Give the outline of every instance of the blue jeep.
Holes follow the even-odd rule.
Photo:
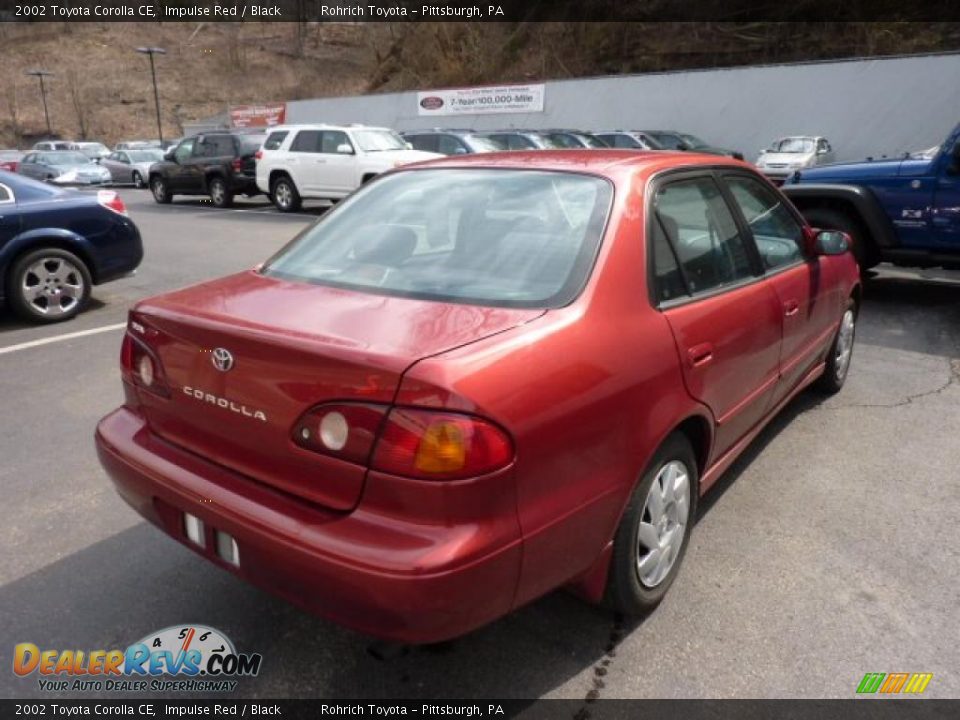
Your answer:
[[[843,230],[853,237],[853,250],[863,271],[883,261],[905,266],[960,268],[960,125],[958,125],[935,152],[904,156],[899,159],[868,160],[864,162],[827,165],[800,171],[788,178],[782,189],[814,228]]]

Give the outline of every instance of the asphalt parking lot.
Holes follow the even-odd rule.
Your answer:
[[[0,476],[0,638],[8,651],[18,641],[59,648],[121,648],[155,630],[181,623],[203,623],[223,630],[241,651],[263,653],[261,676],[243,681],[237,694],[245,697],[425,698],[806,697],[849,698],[865,672],[933,672],[927,697],[960,696],[956,609],[960,604],[960,442],[960,273],[882,270],[867,288],[849,380],[842,393],[825,401],[806,392],[773,422],[704,501],[682,572],[662,606],[642,623],[626,623],[559,591],[459,641],[378,660],[368,652],[369,640],[297,610],[219,570],[141,521],[116,495],[96,460],[92,437],[96,421],[121,402],[117,355],[127,307],[142,297],[249,267],[264,259],[323,211],[320,207],[292,216],[279,215],[262,200],[238,203],[237,210],[219,211],[198,200],[157,207],[145,191],[123,190],[122,195],[143,234],[147,258],[136,276],[94,289],[94,308],[67,325],[34,328],[0,314],[0,395],[3,399]],[[21,679],[0,671],[0,694],[5,697],[43,696],[35,678]]]

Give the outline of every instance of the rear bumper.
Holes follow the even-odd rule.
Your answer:
[[[316,614],[366,634],[407,643],[431,643],[462,635],[508,612],[512,607],[520,565],[520,539],[504,542],[502,535],[490,545],[479,547],[490,534],[476,523],[460,525],[423,525],[364,511],[362,506],[350,514],[331,513],[257,483],[167,443],[151,433],[140,416],[124,406],[102,419],[97,428],[96,442],[99,458],[123,499],[140,514],[175,539],[221,567]],[[214,551],[213,530],[231,534],[239,547],[240,569],[221,561]],[[202,519],[206,528],[206,549],[188,540],[182,524],[184,510]],[[469,558],[463,560],[463,547],[471,547]]]

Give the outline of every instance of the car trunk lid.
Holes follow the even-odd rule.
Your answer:
[[[299,417],[310,408],[328,400],[391,403],[404,371],[416,361],[512,328],[539,316],[545,311],[502,309],[383,296],[270,278],[249,271],[149,300],[138,305],[132,317],[141,320],[171,391],[169,399],[138,389],[147,423],[157,435],[248,477],[339,511],[352,509],[359,500],[366,472],[364,467],[300,448],[291,441],[291,431]],[[217,349],[226,350],[233,359],[228,369],[214,361]]]

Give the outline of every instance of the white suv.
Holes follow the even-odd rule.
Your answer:
[[[256,182],[259,189],[268,194],[281,212],[297,211],[303,198],[339,199],[346,196],[376,175],[403,164],[443,157],[439,154],[414,150],[392,129],[357,125],[329,125],[312,124],[281,126],[271,129],[261,149],[257,154]]]

